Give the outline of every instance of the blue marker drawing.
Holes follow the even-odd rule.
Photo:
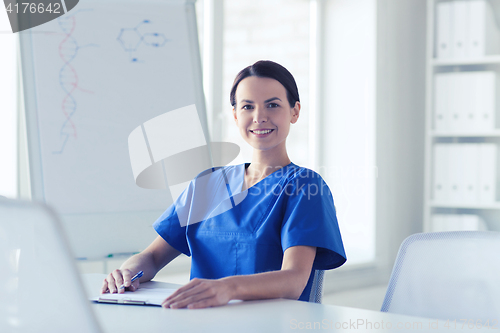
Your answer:
[[[152,33],[141,33],[139,28],[143,25],[147,24],[151,24],[151,20],[144,20],[133,28],[122,28],[117,38],[120,43],[125,51],[129,53],[131,63],[132,62],[143,62],[138,59],[134,54],[143,44],[146,46],[153,47],[157,48],[162,47],[166,44],[168,40],[163,33],[154,32]]]

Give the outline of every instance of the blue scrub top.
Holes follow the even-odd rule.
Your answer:
[[[339,229],[332,195],[329,188],[320,175],[309,169],[298,166],[292,163],[274,172],[245,191],[241,191],[244,180],[244,172],[249,163],[238,165],[210,169],[203,172],[193,180],[175,202],[162,215],[152,226],[165,241],[180,252],[192,257],[191,278],[216,279],[234,275],[241,275],[280,270],[284,252],[287,248],[300,245],[318,247],[309,280],[299,300],[309,300],[315,270],[326,270],[338,267],[345,263],[346,257]]]

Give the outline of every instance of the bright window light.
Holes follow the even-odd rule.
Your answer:
[[[16,35],[12,33],[6,11],[0,10],[0,110],[0,195],[13,198],[17,197],[17,130],[16,111],[17,103],[16,49]]]

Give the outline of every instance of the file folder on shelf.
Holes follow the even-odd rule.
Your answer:
[[[456,231],[463,231],[467,230],[476,231],[483,231],[488,230],[487,226],[485,222],[480,216],[473,214],[433,214],[431,221],[431,232]]]
[[[479,158],[478,164],[479,176],[479,199],[481,204],[490,204],[496,202],[496,194],[497,172],[497,148],[496,144],[490,143],[485,143],[480,145]]]
[[[468,111],[470,111],[472,105],[469,91],[471,78],[470,73],[465,72],[463,73],[450,73],[450,81],[449,83],[451,92],[449,95],[450,99],[450,108],[451,116],[450,130],[455,133],[463,131],[468,128],[470,124],[470,120],[468,117]]]
[[[479,195],[478,191],[479,183],[478,162],[479,156],[479,144],[474,144],[460,144],[459,147],[460,152],[459,155],[459,160],[454,161],[460,170],[459,184],[460,188],[460,202],[467,204],[470,203],[475,203],[479,202]]]
[[[497,88],[497,76],[496,72],[490,71],[472,71],[470,72],[459,72],[441,73],[435,74],[434,99],[434,127],[437,133],[468,133],[472,132],[477,133],[483,131],[487,132],[495,129],[497,106],[496,96]]]
[[[496,24],[494,11],[488,0],[456,0],[454,1],[438,2],[436,5],[436,57],[439,59],[462,58],[477,58],[500,53],[500,45],[499,30]]]
[[[448,170],[444,170],[449,174],[449,180],[450,188],[449,195],[447,201],[453,203],[463,203],[463,184],[462,180],[463,168],[463,163],[461,162],[463,151],[461,144],[450,144],[445,148],[448,149],[448,152],[449,159],[448,164]]]
[[[434,88],[434,129],[439,132],[450,132],[451,114],[451,107],[450,102],[452,98],[450,82],[451,78],[450,73],[446,73],[442,74],[436,74],[434,79],[435,83]]]
[[[498,29],[495,23],[495,21],[493,9],[488,1],[484,0],[470,0],[468,6],[468,35],[466,47],[466,54],[468,57],[475,58],[483,57],[486,55],[497,54],[500,50]]]
[[[490,131],[495,129],[497,103],[496,98],[497,84],[496,73],[492,71],[486,71],[482,72],[476,72],[471,81],[471,87],[469,91],[471,95],[472,105],[472,111],[475,117],[472,127],[477,131]]]
[[[433,198],[434,202],[439,204],[480,205],[496,204],[497,168],[498,149],[496,144],[492,143],[483,143],[479,144],[471,143],[462,143],[456,144],[438,143],[434,145],[433,180]]]
[[[452,49],[451,45],[452,41],[452,2],[442,2],[437,4],[436,8],[437,14],[437,27],[436,50],[436,56],[441,59],[452,58]]]
[[[448,154],[449,152],[447,144],[434,144],[434,154],[433,177],[433,200],[436,202],[449,202],[450,184],[449,179],[448,168],[449,158]]]
[[[467,20],[468,16],[468,1],[462,0],[458,0],[451,2],[453,8],[452,27],[452,51],[451,51],[453,58],[466,58],[466,40],[468,32],[468,24]]]

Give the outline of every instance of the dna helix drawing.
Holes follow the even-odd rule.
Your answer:
[[[77,139],[77,127],[73,119],[78,107],[77,100],[74,94],[77,90],[89,94],[93,94],[93,91],[84,89],[80,86],[78,73],[76,68],[71,64],[84,47],[99,46],[95,44],[91,44],[80,46],[78,42],[73,35],[77,26],[77,14],[88,10],[81,10],[72,15],[68,15],[58,18],[58,25],[62,32],[63,38],[58,47],[58,54],[64,64],[59,71],[59,83],[64,93],[64,97],[61,103],[61,107],[64,117],[64,121],[60,128],[59,134],[60,146],[58,150],[53,151],[53,154],[62,154],[70,138]]]

